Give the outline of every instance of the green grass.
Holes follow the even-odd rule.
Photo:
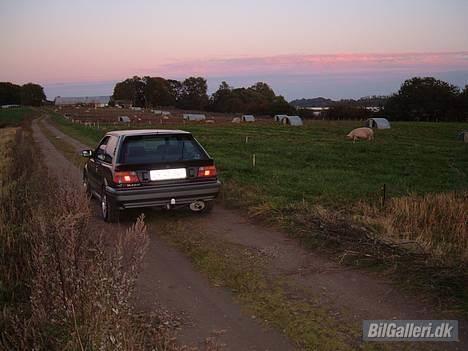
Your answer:
[[[301,128],[277,126],[235,125],[224,126],[190,125],[169,126],[191,131],[215,159],[223,181],[230,182],[255,190],[259,203],[267,202],[276,208],[303,201],[335,207],[346,207],[359,200],[375,201],[379,198],[382,186],[386,184],[389,196],[399,196],[412,193],[421,194],[432,192],[457,191],[468,189],[468,145],[456,139],[457,132],[468,128],[468,124],[442,123],[414,123],[404,122],[394,123],[391,130],[376,130],[376,142],[350,142],[343,137],[353,128],[359,126],[361,122],[319,122],[309,123]],[[66,133],[88,144],[96,143],[105,131],[70,123],[56,114],[53,119]],[[252,167],[252,154],[256,155],[256,168]],[[249,136],[249,143],[245,143],[245,136]]]
[[[25,120],[31,118],[34,112],[31,108],[27,107],[20,107],[16,108],[0,109],[0,127],[11,126],[18,126]]]
[[[436,124],[394,123],[394,129],[377,131],[376,142],[358,142],[354,144],[344,139],[347,132],[359,123],[323,123],[317,122],[304,128],[262,127],[253,126],[209,128],[194,127],[186,128],[192,131],[217,161],[224,179],[259,188],[261,193],[266,194],[266,200],[280,207],[290,203],[305,200],[309,202],[331,205],[346,205],[356,200],[369,199],[380,193],[381,188],[385,183],[391,195],[396,196],[411,193],[421,193],[468,189],[468,145],[455,140],[456,132],[468,125]],[[251,168],[251,154],[256,154],[256,169]],[[245,144],[245,138],[248,134],[250,143]]]
[[[76,166],[81,169],[84,165],[85,159],[78,154],[75,147],[69,143],[60,138],[59,138],[44,125],[42,121],[39,121],[38,125],[42,132],[53,145],[68,159]]]
[[[50,111],[46,112],[51,116],[54,123],[60,130],[66,134],[87,145],[94,146],[97,144],[105,133],[104,130],[99,129],[78,124],[74,124],[70,121],[66,120],[63,116],[57,113]]]

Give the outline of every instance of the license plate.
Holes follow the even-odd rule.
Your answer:
[[[151,181],[167,180],[182,179],[186,178],[187,177],[187,173],[185,168],[179,168],[175,169],[150,170],[150,177]]]

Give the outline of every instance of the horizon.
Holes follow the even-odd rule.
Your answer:
[[[395,1],[371,0],[291,1],[286,5],[278,0],[238,1],[234,3],[221,3],[211,0],[201,0],[195,4],[185,0],[168,2],[141,0],[128,3],[82,0],[72,4],[49,0],[40,3],[22,0],[13,3],[0,3],[0,46],[9,54],[0,56],[0,80],[22,84],[31,81],[43,85],[48,99],[63,96],[111,95],[115,82],[137,75],[181,79],[191,76],[201,76],[207,79],[211,94],[223,80],[235,87],[248,86],[262,80],[288,100],[321,96],[334,99],[353,98],[370,95],[388,95],[396,92],[404,80],[417,76],[433,76],[462,88],[468,84],[468,26],[464,16],[468,13],[468,2],[461,0],[440,1],[434,0]],[[281,27],[275,23],[287,23]]]

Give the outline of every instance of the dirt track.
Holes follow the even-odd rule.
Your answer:
[[[150,241],[150,246],[145,257],[144,269],[140,275],[137,290],[137,308],[149,311],[158,309],[162,307],[171,313],[182,317],[182,323],[178,338],[182,342],[194,346],[202,345],[206,338],[219,331],[224,331],[219,337],[219,342],[226,344],[228,350],[290,350],[294,349],[291,343],[282,335],[278,332],[264,327],[241,312],[241,307],[234,302],[230,293],[223,289],[210,286],[208,279],[195,270],[187,258],[158,238],[157,229],[149,227]],[[51,173],[81,186],[79,170],[55,148],[37,126],[37,120],[33,124],[34,139],[39,144]],[[96,202],[95,207],[96,217],[93,221],[96,226],[111,236],[116,236],[124,232],[131,222],[116,224],[105,224],[98,216],[98,206]],[[87,147],[66,136],[51,126],[47,125],[55,134],[73,144],[80,150]]]
[[[292,284],[305,288],[323,305],[338,315],[341,320],[359,327],[362,319],[439,319],[444,318],[429,305],[422,303],[418,297],[406,296],[388,282],[374,274],[345,268],[316,253],[312,253],[300,247],[283,233],[253,224],[239,213],[218,206],[208,217],[191,219],[194,225],[203,227],[208,235],[261,252],[269,259],[269,276],[290,279]],[[184,315],[180,336],[181,341],[194,345],[198,344],[213,331],[227,330],[219,339],[231,350],[284,350],[293,349],[291,343],[278,332],[266,329],[241,311],[240,306],[235,303],[230,293],[222,289],[212,287],[204,276],[194,270],[188,259],[159,238],[157,228],[149,228],[151,243],[138,286],[138,307],[144,309],[156,308],[160,304],[171,312]],[[35,122],[33,126],[35,139],[41,147],[50,170],[75,182],[80,182],[80,173],[43,135]],[[434,349],[466,349],[466,321],[463,321],[460,332],[463,343],[439,344]],[[74,145],[78,150],[87,147],[60,132],[50,124],[45,124],[55,135]],[[104,224],[96,217],[95,225],[109,232],[123,231],[130,223],[115,225]]]

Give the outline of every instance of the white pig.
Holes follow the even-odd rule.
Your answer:
[[[371,128],[363,127],[362,128],[358,128],[353,130],[346,136],[348,139],[352,139],[354,143],[357,139],[372,140],[374,139],[374,132]]]

